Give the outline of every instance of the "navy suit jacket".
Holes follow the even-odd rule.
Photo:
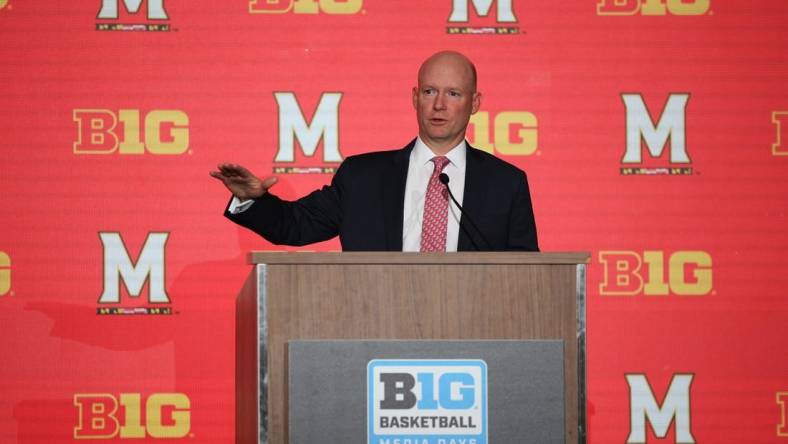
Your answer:
[[[414,146],[415,140],[402,149],[368,153],[349,157],[341,164],[329,185],[293,202],[285,201],[267,192],[245,211],[234,215],[225,210],[225,216],[237,223],[254,231],[272,243],[299,246],[330,239],[339,235],[343,251],[402,251],[404,197],[410,153]],[[468,146],[463,207],[466,215],[461,216],[458,251],[506,251],[513,250],[538,251],[537,234],[526,175],[522,170],[485,152]],[[467,214],[481,233],[468,223]]]

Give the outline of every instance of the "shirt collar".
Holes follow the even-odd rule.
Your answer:
[[[445,155],[449,160],[452,165],[462,170],[465,166],[467,153],[467,142],[463,139]],[[417,137],[413,150],[415,165],[423,165],[431,161],[432,158],[436,156],[428,146],[422,141],[420,137]]]

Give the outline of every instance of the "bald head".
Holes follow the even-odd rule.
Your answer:
[[[421,84],[427,72],[433,69],[448,70],[452,70],[460,74],[467,83],[468,92],[475,93],[477,88],[477,73],[474,64],[464,55],[458,52],[446,50],[435,53],[423,62],[418,73],[418,82]]]
[[[452,51],[442,51],[431,56],[421,65],[418,75],[418,85],[413,88],[413,105],[416,110],[419,127],[419,137],[436,155],[444,155],[462,141],[471,115],[479,110],[481,94],[476,90],[476,71],[472,62],[462,54]]]

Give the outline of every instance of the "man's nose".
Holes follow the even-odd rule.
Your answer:
[[[437,94],[433,103],[433,108],[437,110],[440,110],[445,109],[446,105],[445,103],[445,99],[444,95],[439,93],[440,94]]]

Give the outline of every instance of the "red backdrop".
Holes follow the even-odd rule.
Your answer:
[[[245,251],[278,249],[220,217],[229,194],[206,173],[222,160],[243,163],[261,174],[279,173],[278,195],[293,198],[329,181],[335,157],[404,146],[418,130],[409,96],[421,61],[437,50],[455,48],[476,61],[483,107],[468,132],[468,139],[527,171],[543,251],[591,251],[588,281],[588,417],[590,442],[788,443],[788,303],[786,267],[788,191],[788,5],[785,1],[653,0],[490,1],[452,0],[383,2],[374,0],[217,1],[143,0],[137,13],[132,0],[46,1],[1,0],[0,204],[4,220],[0,232],[0,441],[26,443],[68,442],[84,437],[182,439],[193,443],[234,441],[234,296],[248,271]],[[335,250],[339,244],[333,240],[310,249]],[[293,159],[287,159],[287,138],[294,138]]]

